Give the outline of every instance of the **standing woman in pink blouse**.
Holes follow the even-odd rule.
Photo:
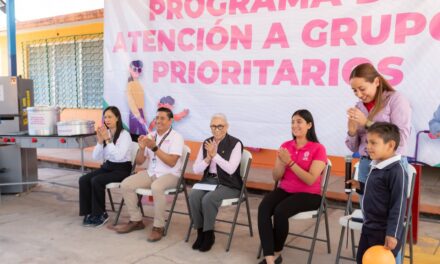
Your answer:
[[[208,184],[216,186],[215,190],[211,191],[193,188],[189,197],[190,208],[193,222],[193,226],[197,231],[197,236],[196,240],[192,246],[193,249],[203,252],[209,251],[215,242],[214,229],[215,220],[220,206],[223,199],[238,198],[243,184],[240,174],[240,163],[243,149],[243,145],[240,140],[228,134],[228,123],[225,115],[221,114],[215,114],[211,119],[210,127],[213,136],[204,141],[199,151],[195,162],[193,166],[193,171],[197,174],[203,174],[202,183]]]
[[[282,259],[281,252],[284,246],[289,230],[289,218],[298,213],[306,211],[315,210],[319,207],[321,200],[321,175],[326,166],[327,160],[325,147],[319,142],[315,132],[315,126],[312,115],[308,110],[298,110],[292,115],[291,122],[291,128],[293,139],[285,142],[280,147],[272,174],[275,181],[280,181],[276,189],[265,196],[259,206],[258,211],[258,227],[264,258],[259,264],[277,264],[282,263]]]
[[[365,182],[369,172],[369,167],[371,160],[367,151],[366,135],[368,127],[377,122],[388,122],[394,124],[399,128],[400,134],[400,143],[395,153],[402,156],[401,159],[403,167],[407,170],[407,145],[411,127],[411,115],[412,111],[409,101],[399,92],[394,89],[377,71],[371,63],[365,63],[357,66],[353,69],[350,75],[350,85],[355,95],[360,99],[355,106],[347,110],[348,122],[348,130],[345,143],[350,150],[354,152],[358,152],[361,156],[358,169],[359,175],[359,181]]]

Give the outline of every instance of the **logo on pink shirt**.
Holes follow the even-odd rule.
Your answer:
[[[308,152],[307,150],[304,154],[303,159],[305,161],[307,161],[310,154],[309,150]]]

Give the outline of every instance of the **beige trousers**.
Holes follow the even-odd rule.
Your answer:
[[[179,177],[171,174],[167,174],[159,177],[154,176],[150,177],[146,171],[141,171],[123,180],[121,184],[121,188],[124,200],[130,217],[130,221],[142,221],[142,215],[139,207],[138,206],[138,198],[135,190],[138,188],[149,188],[152,190],[154,201],[154,227],[165,227],[165,222],[164,213],[166,205],[166,198],[164,192],[167,189],[173,188],[178,184]]]

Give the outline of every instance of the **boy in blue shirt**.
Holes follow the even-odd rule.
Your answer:
[[[394,154],[399,145],[400,139],[400,135],[398,127],[394,124],[383,122],[376,122],[368,129],[367,138],[367,149],[372,161],[369,175],[366,182],[364,183],[353,180],[349,181],[363,197],[361,201],[364,219],[356,259],[358,264],[361,264],[363,255],[367,249],[375,245],[383,245],[388,249],[396,256],[400,250],[403,237],[404,219],[406,208],[406,204],[408,177],[405,170],[400,161],[402,156]]]

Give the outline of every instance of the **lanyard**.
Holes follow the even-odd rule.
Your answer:
[[[159,148],[160,148],[165,139],[166,139],[171,132],[172,130],[172,126],[169,131],[166,133],[157,146]],[[154,155],[153,160],[156,160],[156,154],[154,151]],[[155,139],[155,143],[157,138],[157,134],[156,132]]]

